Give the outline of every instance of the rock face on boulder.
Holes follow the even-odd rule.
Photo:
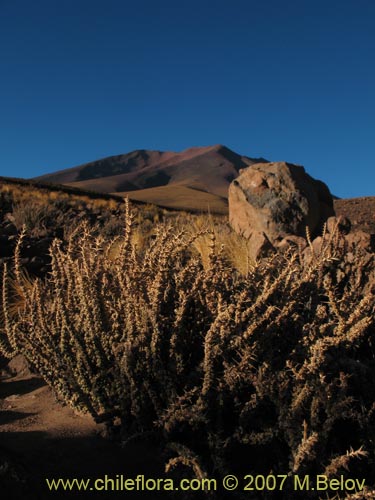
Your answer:
[[[322,182],[314,179],[306,173],[304,167],[282,162],[276,163],[259,163],[240,171],[240,175],[231,184],[229,188],[229,217],[230,223],[235,231],[252,241],[267,240],[267,245],[255,246],[253,258],[262,257],[262,249],[268,249],[273,246],[277,246],[285,238],[291,235],[298,236],[305,236],[307,226],[312,236],[317,235],[328,217],[334,215],[333,198],[327,186]]]

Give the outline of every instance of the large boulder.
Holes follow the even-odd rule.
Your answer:
[[[304,167],[282,162],[275,163],[258,163],[240,171],[240,175],[229,185],[229,217],[230,223],[234,230],[250,240],[254,239],[254,235],[263,234],[272,246],[277,246],[282,240],[291,235],[306,236],[306,227],[308,227],[312,237],[316,236],[321,230],[324,223],[329,217],[334,215],[333,198],[327,186],[322,182],[314,179],[306,173]],[[252,255],[257,257],[262,255]]]

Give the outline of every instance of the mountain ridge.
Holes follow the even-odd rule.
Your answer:
[[[239,154],[220,144],[212,146],[188,148],[180,152],[139,149],[123,154],[111,156],[66,169],[40,176],[32,179],[38,181],[58,183],[95,191],[110,193],[130,193],[134,191],[158,188],[169,185],[201,190],[219,197],[226,198],[229,184],[238,174],[239,170],[260,161],[268,161],[261,158],[252,158]]]
[[[154,204],[171,209],[199,211],[209,211],[213,213],[228,214],[227,191],[230,183],[239,173],[240,169],[259,162],[268,162],[263,158],[253,158],[238,154],[222,144],[210,146],[188,148],[180,152],[139,149],[122,154],[111,156],[36,177],[29,180],[49,184],[62,184],[66,187],[111,196],[129,197],[133,201]],[[366,197],[340,200],[335,197],[335,209],[338,215],[349,216],[353,221],[354,225],[375,232],[375,226],[369,213],[375,205],[375,197]],[[115,173],[117,169],[122,169],[122,173]]]

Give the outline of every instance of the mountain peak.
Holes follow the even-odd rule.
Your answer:
[[[176,197],[182,196],[181,188],[184,187],[184,197],[188,191],[189,196],[197,197],[197,191],[219,197],[225,203],[229,184],[238,174],[239,170],[257,162],[252,159],[238,154],[221,143],[209,146],[201,146],[191,147],[179,152],[138,149],[124,154],[108,157],[65,170],[60,171],[36,178],[40,181],[64,184],[84,189],[101,192],[126,195],[134,192],[142,191],[147,202],[147,194],[168,186],[168,195],[173,197],[173,189]]]

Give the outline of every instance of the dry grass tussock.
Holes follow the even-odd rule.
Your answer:
[[[84,227],[72,234],[66,243],[55,240],[51,247],[52,272],[45,280],[37,279],[25,286],[17,256],[22,243],[22,235],[18,245],[13,274],[24,299],[17,311],[11,311],[9,271],[5,266],[2,275],[2,305],[4,325],[1,334],[1,353],[9,357],[21,351],[63,401],[80,411],[89,412],[97,422],[104,421],[125,440],[144,432],[154,433],[170,450],[168,469],[179,464],[190,465],[197,475],[250,474],[312,474],[365,478],[368,489],[375,486],[374,440],[375,430],[374,294],[371,288],[362,294],[366,273],[359,262],[346,270],[345,279],[338,280],[338,270],[345,260],[345,250],[338,237],[328,240],[321,251],[306,264],[298,253],[276,254],[266,261],[254,263],[245,274],[236,272],[212,234],[206,264],[193,248],[203,233],[191,234],[160,225],[146,247],[138,251],[132,235],[132,216],[127,208],[125,233],[122,238],[108,240]],[[277,498],[317,498],[315,491],[294,492],[291,480]],[[246,498],[273,498],[268,492],[248,492]],[[360,498],[372,498],[370,492]]]
[[[249,241],[236,233],[230,226],[227,218],[216,214],[208,214],[200,215],[183,212],[178,214],[173,221],[173,225],[183,231],[192,236],[199,233],[199,237],[194,239],[193,244],[193,249],[200,257],[204,266],[209,264],[211,248],[211,238],[215,238],[216,247],[221,249],[222,254],[228,262],[236,271],[242,275],[248,275],[255,261],[250,257]]]

